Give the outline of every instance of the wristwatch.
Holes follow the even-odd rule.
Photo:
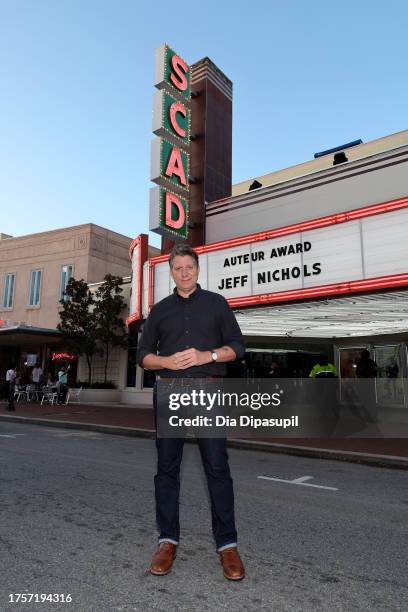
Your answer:
[[[215,363],[217,361],[218,357],[218,356],[215,350],[212,350],[211,353],[212,362]]]

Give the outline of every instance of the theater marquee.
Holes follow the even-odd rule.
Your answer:
[[[199,281],[202,287],[220,293],[226,297],[232,306],[239,307],[315,297],[352,293],[408,285],[408,197],[355,210],[286,227],[208,245],[196,249],[200,256],[200,272]],[[161,256],[151,260],[149,279],[149,306],[169,295],[174,286],[169,275],[168,256]]]

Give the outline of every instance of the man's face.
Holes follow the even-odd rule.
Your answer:
[[[171,269],[171,274],[178,290],[181,292],[189,293],[194,291],[197,283],[199,272],[199,267],[192,256],[188,255],[183,256],[177,255],[173,260]]]

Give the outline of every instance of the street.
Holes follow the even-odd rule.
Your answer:
[[[213,545],[207,491],[197,446],[185,444],[182,474],[180,516],[182,538],[172,574],[162,577],[150,576],[148,569],[156,544],[153,490],[156,451],[152,440],[65,429],[0,422],[0,548],[2,557],[0,611],[24,610],[127,611],[175,611],[179,612],[231,610],[267,611],[404,611],[408,609],[407,546],[408,493],[407,472],[332,461],[233,449],[229,453],[235,489],[239,549],[246,568],[246,579],[235,584],[225,580]],[[71,603],[10,603],[17,593],[71,595]]]

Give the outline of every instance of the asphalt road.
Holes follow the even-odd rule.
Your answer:
[[[90,612],[119,611],[261,611],[406,611],[408,607],[407,549],[408,487],[407,472],[331,461],[231,449],[230,461],[234,479],[240,550],[248,574],[245,580],[234,584],[224,579],[212,540],[207,493],[197,448],[186,443],[183,463],[181,506],[182,539],[172,574],[154,578],[147,570],[156,545],[153,496],[155,453],[153,441],[96,433],[0,422],[0,611],[36,610],[49,611],[65,610]],[[72,595],[72,603],[9,603],[11,593]]]

